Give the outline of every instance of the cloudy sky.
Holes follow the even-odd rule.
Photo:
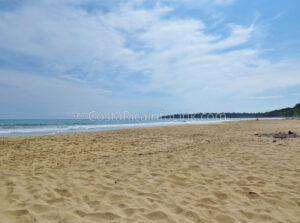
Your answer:
[[[0,118],[40,118],[71,117],[76,112],[88,112],[92,110],[103,112],[156,112],[160,111],[175,112],[264,111],[293,105],[300,102],[300,0],[275,1],[267,0],[132,0],[0,0]]]

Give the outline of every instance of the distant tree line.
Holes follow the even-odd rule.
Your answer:
[[[249,113],[244,112],[244,113],[233,112],[227,113],[229,112],[219,113],[204,113],[184,114],[175,114],[162,116],[159,118],[166,119],[192,119],[223,118],[259,118],[286,117],[300,117],[300,103],[298,103],[292,108],[286,108],[267,112]]]

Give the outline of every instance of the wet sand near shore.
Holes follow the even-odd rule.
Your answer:
[[[300,223],[300,138],[277,139],[265,137],[258,137],[254,134],[269,134],[293,132],[300,135],[300,120],[260,120],[258,121],[244,121],[205,125],[189,125],[145,128],[46,136],[0,138],[0,223],[34,223],[62,223],[137,222],[180,223],[209,222],[218,223],[253,222]]]

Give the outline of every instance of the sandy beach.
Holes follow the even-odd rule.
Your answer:
[[[265,222],[300,223],[300,138],[280,139],[258,137],[254,134],[286,132],[291,131],[300,134],[300,120],[260,120],[254,121],[227,122],[222,124],[200,125],[189,125],[119,130],[100,132],[45,136],[0,138],[0,222],[7,223],[45,223],[56,222],[60,223],[139,222],[179,223],[208,222],[220,223],[249,222]]]

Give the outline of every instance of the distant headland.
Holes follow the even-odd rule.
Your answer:
[[[170,118],[178,119],[182,118],[186,119],[193,118],[197,119],[201,118],[218,117],[225,116],[223,117],[230,118],[265,118],[288,117],[292,118],[293,117],[300,117],[300,102],[293,107],[289,108],[291,107],[266,112],[251,113],[245,112],[241,113],[237,112],[231,112],[211,113],[201,113],[181,114],[176,114],[161,116],[162,119],[172,119]]]

